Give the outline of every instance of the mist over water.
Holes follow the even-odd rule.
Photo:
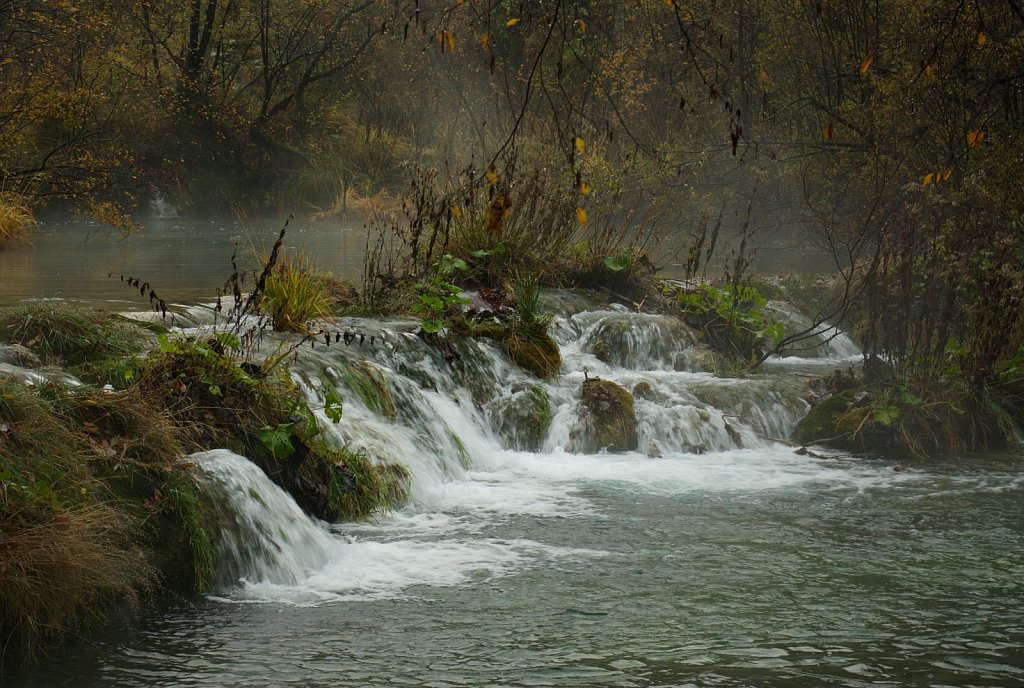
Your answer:
[[[231,218],[209,218],[165,217],[146,220],[142,232],[125,237],[115,228],[82,219],[50,220],[34,228],[30,243],[12,244],[0,251],[0,306],[32,298],[61,298],[95,302],[124,301],[126,309],[145,301],[118,279],[117,274],[131,275],[149,283],[169,303],[186,303],[211,299],[232,273],[231,255],[236,252],[239,268],[253,269],[260,265],[258,256],[265,255],[275,241],[286,218],[260,218],[242,223]],[[319,267],[343,278],[358,280],[361,274],[367,234],[362,221],[328,221],[316,223],[293,219],[288,226],[284,248],[305,255]]]

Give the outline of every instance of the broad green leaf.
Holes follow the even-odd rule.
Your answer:
[[[294,423],[286,423],[276,427],[266,426],[259,429],[258,434],[259,438],[262,443],[273,455],[276,459],[284,459],[294,453],[294,448],[291,442],[291,438],[294,427]]]
[[[628,267],[630,263],[630,259],[628,255],[623,254],[616,256],[606,256],[603,260],[604,265],[610,270],[614,272],[618,272]]]
[[[335,389],[329,387],[325,394],[325,400],[324,411],[326,416],[335,424],[339,423],[341,419],[343,410],[342,400]]]

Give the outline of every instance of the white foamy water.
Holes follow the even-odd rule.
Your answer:
[[[225,577],[213,598],[224,601],[251,602],[281,602],[302,605],[341,600],[377,599],[402,595],[415,586],[446,586],[503,576],[541,561],[570,556],[600,556],[601,552],[553,547],[525,539],[513,540],[465,536],[476,529],[461,519],[442,513],[385,518],[376,526],[331,529],[304,514],[289,495],[269,480],[255,464],[229,450],[216,450],[192,455],[219,517],[217,547]],[[484,499],[471,489],[466,491],[474,507],[486,503],[486,510],[503,510],[502,503],[521,502],[508,490]],[[467,499],[446,499],[442,493],[442,505],[465,509]],[[470,487],[488,483],[470,480],[463,485]],[[388,535],[383,539],[369,539],[367,535]]]

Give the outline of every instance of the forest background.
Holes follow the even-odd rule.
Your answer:
[[[345,214],[351,201],[386,194],[432,210],[414,223],[467,214],[491,235],[541,236],[567,226],[577,255],[638,257],[658,238],[668,237],[680,263],[695,274],[722,226],[741,239],[731,277],[744,271],[742,236],[794,227],[830,249],[845,289],[831,314],[854,326],[867,355],[888,361],[895,379],[914,382],[913,400],[935,385],[956,385],[984,408],[990,391],[1019,390],[1024,371],[1024,226],[1021,219],[1024,118],[1024,9],[1018,0],[630,0],[412,0],[79,0],[0,0],[0,238],[16,238],[40,210],[73,208],[131,231],[133,210],[157,193],[189,213],[218,212],[228,208]]]

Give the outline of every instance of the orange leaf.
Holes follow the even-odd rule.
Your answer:
[[[873,63],[873,55],[868,54],[862,61],[860,65],[860,74],[865,75],[868,71]]]
[[[977,39],[977,44],[980,49],[985,46],[987,42],[987,37],[984,32],[978,32]]]
[[[980,128],[967,133],[967,146],[972,149],[975,148],[984,142],[986,136],[984,131]]]
[[[445,37],[447,42],[448,50],[450,51],[454,51],[454,38],[452,33],[445,31]]]
[[[506,27],[512,27],[516,25],[520,20],[517,18],[510,18],[506,23]]]
[[[482,35],[480,41],[482,49],[485,51],[488,49],[489,42],[492,36],[489,32]]]
[[[930,64],[926,64],[924,67],[924,74],[926,78],[930,78],[932,76],[933,72],[933,66]]]
[[[580,207],[576,207],[575,211],[578,220],[581,227],[586,228],[588,220],[587,214],[584,208]]]
[[[833,138],[834,123],[833,120],[829,120],[826,125],[823,131],[823,138],[826,140],[831,141]]]
[[[760,66],[758,70],[758,74],[761,81],[766,84],[769,83],[769,76],[767,72],[763,66]]]
[[[587,196],[589,195],[591,190],[590,185],[586,182],[581,180],[579,186],[579,190],[582,195]]]
[[[941,181],[945,182],[951,178],[952,172],[952,167],[947,167],[943,169],[941,176]]]
[[[934,182],[935,178],[935,173],[927,173],[923,178],[922,182],[922,186],[926,188],[927,187]]]
[[[577,19],[575,23],[580,33],[586,33],[587,25],[584,19]]]

